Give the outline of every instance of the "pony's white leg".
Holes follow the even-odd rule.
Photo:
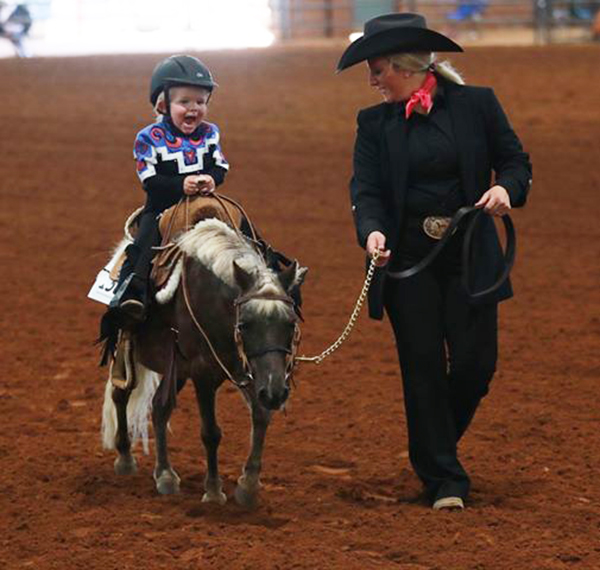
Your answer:
[[[199,408],[202,422],[201,433],[201,438],[205,448],[207,461],[207,473],[205,479],[205,493],[202,499],[203,502],[213,502],[224,505],[228,499],[222,489],[222,481],[219,475],[218,466],[218,447],[221,440],[222,434],[217,422],[215,411],[216,390],[211,387],[206,388],[201,382],[201,380],[194,380],[197,401]]]
[[[271,417],[271,412],[263,407],[257,400],[254,394],[249,394],[243,393],[250,407],[252,420],[251,447],[250,452],[235,490],[235,498],[237,503],[243,506],[251,508],[255,507],[258,501],[260,485],[260,475],[262,464],[262,455],[266,433]]]
[[[131,452],[131,442],[129,435],[127,416],[127,406],[131,390],[116,388],[109,377],[106,383],[102,417],[102,439],[104,448],[119,451],[114,463],[114,470],[117,475],[125,475],[135,473],[137,469],[136,461]]]
[[[115,472],[120,475],[135,473],[137,467],[135,459],[131,453],[131,448],[140,438],[143,443],[144,452],[148,453],[148,415],[151,405],[152,397],[160,380],[160,376],[136,362],[135,367],[135,374],[136,384],[133,390],[129,387],[121,388],[114,386],[110,378],[107,381],[104,398],[102,425],[102,436],[104,448],[117,450],[119,454],[114,463]]]
[[[117,419],[116,408],[112,399],[112,394],[113,386],[109,377],[106,383],[104,397],[102,415],[102,426],[101,431],[103,448],[109,450],[114,450],[117,430]]]

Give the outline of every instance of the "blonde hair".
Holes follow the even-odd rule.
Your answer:
[[[157,122],[160,122],[164,117],[164,113],[162,113],[159,109],[159,107],[166,103],[164,90],[162,91],[157,98],[156,102],[153,108],[153,109]]]
[[[424,72],[431,69],[446,79],[463,86],[466,83],[461,75],[447,60],[439,62],[437,60],[437,55],[433,52],[419,52],[417,53],[404,53],[394,54],[388,57],[389,60],[396,69],[400,69],[412,72]]]

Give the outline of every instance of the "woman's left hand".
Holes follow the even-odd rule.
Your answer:
[[[506,189],[499,185],[495,185],[485,192],[478,202],[477,202],[474,207],[483,208],[486,213],[495,216],[502,216],[508,213],[511,208],[510,198]]]

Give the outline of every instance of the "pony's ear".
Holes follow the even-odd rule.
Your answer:
[[[234,277],[235,281],[240,288],[242,293],[243,294],[249,291],[252,287],[254,283],[253,275],[238,265],[234,259],[233,263],[233,267]]]
[[[299,287],[304,282],[305,276],[308,270],[306,267],[300,267],[297,261],[295,259],[294,262],[282,271],[278,276],[280,282],[284,290],[289,293],[294,287]]]

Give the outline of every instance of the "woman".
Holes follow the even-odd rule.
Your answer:
[[[338,72],[364,60],[368,63],[370,85],[379,90],[385,102],[360,111],[354,153],[354,174],[350,185],[352,205],[359,243],[370,257],[379,251],[378,266],[369,295],[370,317],[382,319],[384,307],[394,331],[402,375],[408,431],[410,460],[435,509],[462,509],[469,490],[469,478],[457,456],[457,443],[466,430],[494,374],[497,356],[497,303],[513,295],[508,280],[497,290],[474,301],[461,284],[461,249],[464,232],[460,227],[432,264],[418,274],[404,280],[391,279],[387,273],[402,270],[417,264],[438,242],[451,217],[460,207],[473,204],[486,212],[476,227],[470,269],[475,290],[484,290],[494,282],[503,269],[503,257],[492,216],[503,216],[513,207],[523,206],[531,183],[531,165],[491,88],[468,87],[448,62],[438,62],[435,53],[463,51],[453,40],[427,28],[424,17],[416,14],[389,14],[367,21],[363,36],[347,47],[338,64]]]

